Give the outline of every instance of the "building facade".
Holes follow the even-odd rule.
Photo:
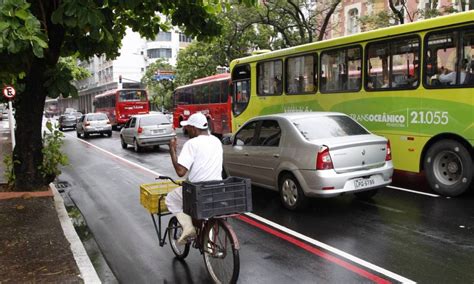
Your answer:
[[[148,66],[159,58],[167,60],[170,65],[175,66],[178,53],[182,49],[187,47],[192,40],[177,29],[168,32],[162,31],[152,40],[148,40],[142,37],[131,29],[127,29],[120,51],[120,56],[113,60],[108,60],[104,55],[99,57],[95,56],[88,61],[82,61],[78,64],[91,72],[91,77],[80,81],[76,82],[76,86],[79,92],[79,98],[60,98],[58,101],[60,112],[64,112],[65,108],[72,107],[84,113],[94,112],[93,100],[95,96],[106,91],[139,84]]]
[[[390,11],[389,0],[375,0],[371,1],[359,0],[342,0],[338,8],[331,19],[331,26],[335,28],[328,31],[327,38],[333,38],[363,32],[360,26],[359,17],[374,15],[381,11]],[[474,8],[470,1],[452,0],[393,0],[394,6],[404,14],[404,23],[407,23],[423,19],[425,10],[436,10],[445,15],[446,11],[452,9],[458,11],[466,11]],[[395,19],[390,22],[393,24],[398,24]]]

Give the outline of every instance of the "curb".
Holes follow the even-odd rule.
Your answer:
[[[81,274],[81,276],[86,284],[91,283],[101,283],[96,271],[80,239],[75,230],[71,220],[68,214],[64,205],[64,201],[53,183],[50,183],[50,188],[52,189],[54,196],[54,200],[55,206],[65,237],[69,241],[72,253],[79,269]]]

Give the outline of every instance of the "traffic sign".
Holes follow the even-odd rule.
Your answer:
[[[3,93],[4,97],[8,99],[12,99],[14,98],[16,94],[16,90],[12,87],[10,86],[6,86],[5,88],[4,86]]]

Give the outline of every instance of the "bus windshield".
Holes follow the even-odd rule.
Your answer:
[[[121,90],[119,93],[119,102],[138,102],[136,101],[146,102],[147,100],[146,92],[142,90]]]

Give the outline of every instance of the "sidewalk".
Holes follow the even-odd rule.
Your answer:
[[[97,283],[101,282],[74,228],[65,208],[63,199],[52,183],[51,190],[46,192],[20,193],[15,196],[7,192],[0,192],[0,226],[2,230],[0,234],[0,283],[34,282],[69,283]],[[4,156],[11,154],[12,148],[8,120],[1,120],[0,126],[0,184],[6,184],[5,172]]]

